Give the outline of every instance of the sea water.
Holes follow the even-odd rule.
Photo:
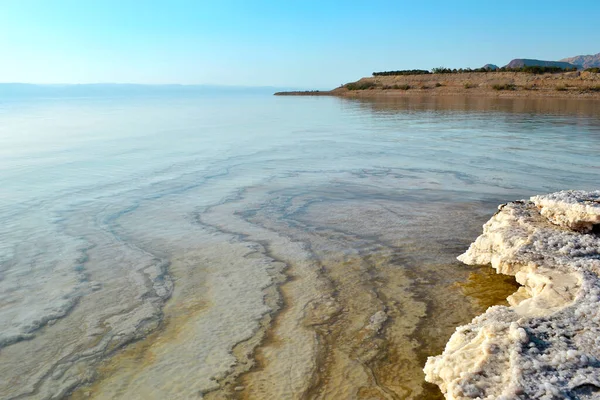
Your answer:
[[[563,189],[598,189],[600,142],[600,103],[592,101],[555,99],[411,98],[356,100],[328,97],[281,97],[249,93],[163,93],[121,94],[115,89],[102,94],[0,96],[0,397],[5,398],[302,398],[436,398],[440,391],[424,383],[421,369],[427,356],[440,353],[453,329],[515,291],[514,281],[454,261],[473,239],[499,203]]]

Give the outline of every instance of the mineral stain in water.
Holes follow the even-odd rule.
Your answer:
[[[513,281],[492,280],[483,269],[465,266],[454,259],[465,250],[500,202],[569,187],[592,189],[596,183],[596,150],[600,136],[597,105],[585,102],[557,103],[554,111],[547,103],[515,101],[454,101],[361,102],[329,98],[274,98],[255,95],[167,96],[151,98],[4,99],[0,111],[0,274],[0,346],[0,398],[90,397],[95,398],[417,398],[441,396],[436,387],[425,383],[422,369],[427,357],[441,352],[454,329],[516,290]]]

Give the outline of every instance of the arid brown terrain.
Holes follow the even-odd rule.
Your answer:
[[[534,74],[519,72],[487,72],[411,75],[384,76],[366,77],[359,80],[339,87],[330,91],[290,92],[281,92],[276,95],[331,95],[349,97],[364,97],[426,95],[436,96],[440,95],[461,94],[503,97],[551,97],[600,98],[600,73],[579,71],[560,73]]]

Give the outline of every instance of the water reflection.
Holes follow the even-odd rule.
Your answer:
[[[409,111],[464,112],[500,113],[521,114],[536,114],[539,118],[539,114],[593,117],[597,120],[600,116],[600,100],[589,99],[539,98],[506,98],[475,96],[411,96],[398,97],[379,97],[372,99],[342,99],[342,101],[352,103],[368,109],[374,112],[395,113]]]

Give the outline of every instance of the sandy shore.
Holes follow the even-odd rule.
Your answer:
[[[358,90],[348,90],[347,84],[330,91],[312,91],[280,92],[275,95],[302,95],[317,96],[328,95],[357,98],[416,96],[471,95],[493,97],[520,98],[581,98],[600,99],[600,74],[588,72],[574,72],[538,75],[526,73],[509,72],[491,73],[435,74],[422,75],[366,77],[352,83],[358,86],[371,87],[366,89]]]

